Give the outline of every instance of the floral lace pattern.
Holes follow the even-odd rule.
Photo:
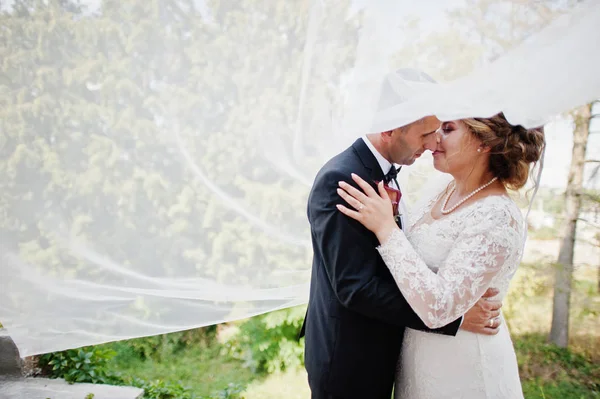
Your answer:
[[[489,196],[455,211],[437,220],[431,217],[431,208],[440,195],[425,201],[410,214],[406,234],[396,229],[378,249],[401,291],[413,309],[430,328],[445,326],[464,314],[483,294],[489,287],[499,288],[500,292],[495,299],[504,297],[521,258],[523,243],[523,222],[520,210],[508,196]],[[522,398],[516,358],[508,330],[504,324],[497,336],[481,336],[460,330],[456,337],[449,337],[407,329],[404,341],[396,390],[396,398]]]
[[[438,328],[450,323],[465,313],[483,294],[492,285],[499,288],[506,288],[517,267],[522,252],[522,224],[519,210],[509,197],[502,196],[489,196],[465,208],[462,213],[452,214],[439,220],[428,223],[423,221],[412,227],[409,233],[415,248],[400,229],[394,230],[386,242],[378,249],[401,291],[413,309],[429,328]],[[440,252],[444,253],[444,257],[440,259]]]

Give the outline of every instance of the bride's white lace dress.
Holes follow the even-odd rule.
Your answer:
[[[462,315],[492,286],[501,291],[495,299],[503,299],[520,260],[523,246],[523,222],[520,210],[508,196],[488,196],[436,220],[431,217],[431,208],[440,195],[421,203],[409,217],[406,236],[397,229],[379,250],[401,291],[413,309],[430,328],[445,326]],[[395,399],[464,398],[472,399],[495,398],[501,399],[523,398],[514,348],[504,319],[499,334],[492,336],[475,334],[461,330],[453,337],[406,329],[395,390]]]

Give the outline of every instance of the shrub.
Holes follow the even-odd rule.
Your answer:
[[[572,351],[566,348],[561,348],[546,342],[545,336],[541,334],[526,334],[518,337],[514,343],[518,359],[520,376],[531,393],[536,392],[541,395],[545,388],[547,396],[549,389],[557,392],[563,390],[569,391],[573,389],[579,391],[586,390],[600,394],[600,366],[587,356]],[[581,397],[579,396],[563,396],[558,397]]]
[[[62,378],[71,383],[78,382],[101,383],[106,383],[109,379],[110,375],[107,370],[107,362],[116,354],[113,350],[95,347],[86,347],[78,349],[73,349],[64,351],[45,354],[39,357],[39,365],[45,374],[52,378]]]
[[[144,390],[144,399],[202,399],[194,397],[188,390],[179,383],[166,382],[159,380],[150,382],[136,378],[123,378],[120,374],[110,373],[107,369],[107,363],[115,356],[116,352],[105,347],[87,347],[45,354],[39,357],[39,365],[47,376],[51,378],[63,378],[70,383],[93,383],[134,386]],[[227,398],[236,398],[232,396]]]
[[[192,346],[208,347],[216,342],[216,326],[210,326],[208,327],[173,333],[134,339],[123,341],[113,344],[113,347],[116,348],[120,355],[125,354],[136,356],[144,360],[149,359],[161,360],[173,354]]]
[[[179,383],[167,382],[161,380],[149,381],[137,378],[127,378],[121,380],[121,385],[128,385],[143,389],[144,391],[143,399],[202,399],[196,397],[186,388]]]
[[[276,311],[249,319],[240,325],[238,333],[232,336],[228,342],[232,354],[244,360],[246,365],[256,372],[265,372],[270,373],[298,367],[303,364],[303,344],[297,339],[306,310],[305,306]]]
[[[238,384],[230,383],[226,388],[220,391],[214,393],[209,397],[203,399],[244,399],[241,394],[244,390],[244,387]]]

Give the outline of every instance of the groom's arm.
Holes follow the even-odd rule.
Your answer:
[[[327,173],[316,181],[309,207],[309,215],[312,233],[325,266],[327,276],[340,303],[347,308],[362,314],[388,323],[425,331],[429,331],[456,336],[461,318],[439,329],[429,329],[425,325],[409,306],[391,277],[389,279],[381,278],[376,272],[382,261],[377,251],[373,235],[358,222],[347,217],[337,210],[336,205],[343,201],[336,191],[340,180],[351,182],[350,176],[336,171]]]

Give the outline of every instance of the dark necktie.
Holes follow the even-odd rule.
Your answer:
[[[388,172],[384,177],[384,183],[388,185],[389,185],[392,180],[395,184],[397,189],[399,189],[399,186],[397,182],[397,177],[398,173],[401,169],[401,165],[397,170],[392,164],[392,166]]]
[[[401,165],[397,170],[392,164],[392,166],[386,175],[385,175],[383,180],[385,184],[389,186],[392,181],[394,182],[396,187],[395,187],[399,192],[400,188],[397,179],[398,172],[401,170]],[[396,215],[395,217],[397,225],[398,225],[400,229],[402,229],[402,225],[400,216]],[[399,202],[398,204],[398,208],[400,206]]]

